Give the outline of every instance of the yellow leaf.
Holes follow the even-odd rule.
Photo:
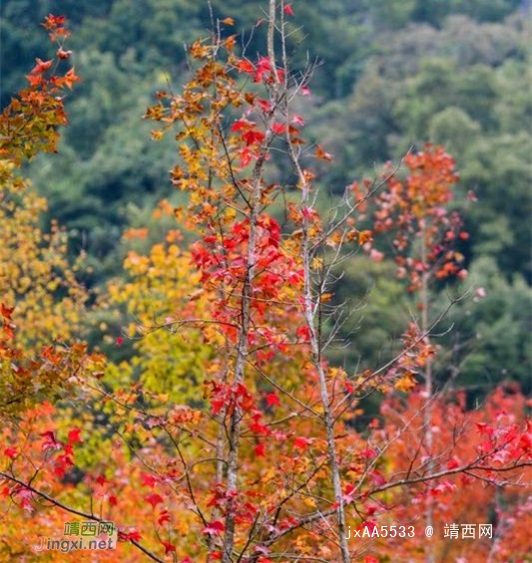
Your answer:
[[[311,508],[315,508],[316,507],[316,503],[314,498],[310,497],[306,497],[303,502],[304,502],[305,505]]]
[[[150,134],[153,140],[159,140],[162,138],[163,134],[164,133],[160,130],[150,130]]]
[[[397,390],[406,392],[414,388],[416,384],[413,378],[411,373],[407,373],[406,375],[397,380],[394,386]]]

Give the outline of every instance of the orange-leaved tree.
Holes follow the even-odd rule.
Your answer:
[[[2,245],[0,251],[0,296],[3,331],[1,340],[3,368],[0,384],[0,408],[3,414],[19,410],[45,396],[46,392],[60,389],[75,372],[67,370],[70,354],[77,358],[85,347],[80,344],[70,349],[62,347],[61,341],[79,332],[88,295],[75,276],[80,264],[71,265],[67,256],[66,235],[54,221],[47,233],[39,225],[41,213],[46,209],[46,200],[29,189],[27,182],[17,173],[20,165],[40,152],[55,152],[59,134],[58,127],[67,123],[63,103],[64,95],[78,78],[68,63],[70,52],[65,49],[65,41],[69,34],[63,23],[63,18],[49,15],[43,23],[56,47],[55,58],[43,61],[39,57],[26,78],[29,84],[11,99],[0,115],[0,219],[2,226]]]
[[[81,264],[70,265],[67,258],[66,236],[54,221],[47,233],[39,225],[40,216],[46,209],[46,200],[29,190],[28,183],[16,172],[20,165],[40,152],[55,152],[59,133],[59,127],[66,124],[64,100],[66,94],[78,79],[69,63],[70,53],[65,44],[69,34],[62,16],[48,15],[43,24],[56,48],[55,56],[47,61],[36,57],[36,64],[25,77],[28,85],[14,96],[0,115],[0,219],[2,226],[2,245],[0,249],[0,284],[1,300],[6,308],[16,307],[16,317],[21,322],[16,337],[25,344],[41,345],[79,328],[87,295],[76,279],[75,272]]]

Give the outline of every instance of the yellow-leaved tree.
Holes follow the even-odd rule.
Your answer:
[[[0,173],[5,180],[0,186],[0,219],[2,238],[0,249],[0,293],[5,307],[15,308],[14,321],[19,329],[16,337],[18,343],[37,348],[54,340],[59,341],[80,332],[89,294],[78,279],[83,255],[72,265],[67,255],[67,236],[65,231],[60,229],[55,221],[46,229],[41,227],[41,218],[47,207],[46,199],[30,189],[29,184],[8,176],[8,171],[13,167],[7,160],[0,160]]]
[[[126,280],[115,280],[109,284],[107,294],[101,303],[101,308],[110,308],[112,317],[123,327],[124,336],[118,336],[115,342],[118,346],[124,337],[130,339],[133,344],[133,357],[116,365],[108,365],[108,381],[128,385],[133,381],[140,381],[147,391],[158,393],[176,403],[199,404],[198,389],[215,351],[211,343],[207,345],[205,321],[209,301],[207,293],[199,284],[199,274],[191,269],[190,255],[176,244],[179,234],[171,230],[166,237],[166,241],[154,245],[146,255],[130,250],[124,262]]]

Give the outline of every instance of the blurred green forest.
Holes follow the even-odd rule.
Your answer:
[[[431,140],[443,144],[456,159],[460,178],[454,205],[463,211],[469,236],[463,249],[471,276],[461,288],[442,287],[434,295],[435,306],[446,299],[446,292],[455,293],[471,285],[485,288],[487,296],[470,298],[455,308],[445,325],[455,324],[453,332],[440,338],[444,351],[438,370],[440,384],[451,380],[479,394],[505,378],[517,379],[528,393],[531,386],[531,203],[532,108],[530,50],[530,2],[512,0],[297,0],[292,3],[297,24],[291,37],[294,71],[317,62],[311,85],[312,95],[300,110],[308,126],[307,134],[336,156],[332,167],[320,171],[319,182],[328,196],[321,205],[328,205],[352,180],[374,175],[381,164]],[[49,199],[49,217],[57,218],[69,231],[73,254],[86,249],[92,271],[85,280],[91,287],[101,287],[118,272],[126,248],[120,237],[126,228],[151,225],[156,238],[158,227],[150,216],[154,206],[163,196],[175,201],[167,177],[176,152],[170,141],[153,142],[141,117],[155,90],[166,87],[169,80],[176,89],[188,71],[184,45],[210,31],[211,15],[207,1],[190,0],[41,0],[3,0],[1,7],[1,95],[3,105],[22,85],[36,53],[48,53],[48,37],[36,27],[47,13],[64,14],[70,21],[76,71],[83,79],[67,102],[70,125],[64,132],[59,156],[38,157],[27,169],[35,187]],[[351,257],[334,299],[355,310],[343,329],[348,344],[331,350],[331,359],[352,368],[361,363],[371,367],[390,356],[413,307],[390,262],[375,263],[362,256]],[[263,44],[263,27],[255,25],[266,5],[260,1],[212,0],[214,17],[232,17],[247,54],[252,59]],[[473,204],[465,195],[471,191],[479,201]]]

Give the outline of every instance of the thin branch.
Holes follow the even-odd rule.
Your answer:
[[[37,488],[17,478],[2,471],[0,471],[0,477],[16,483],[24,488],[29,490],[35,494],[61,509],[65,511],[82,517],[91,520],[99,522],[104,520],[93,514],[82,511],[65,504]],[[130,538],[129,541],[151,559],[159,563],[164,563],[164,559],[159,558],[159,557],[136,540]]]

